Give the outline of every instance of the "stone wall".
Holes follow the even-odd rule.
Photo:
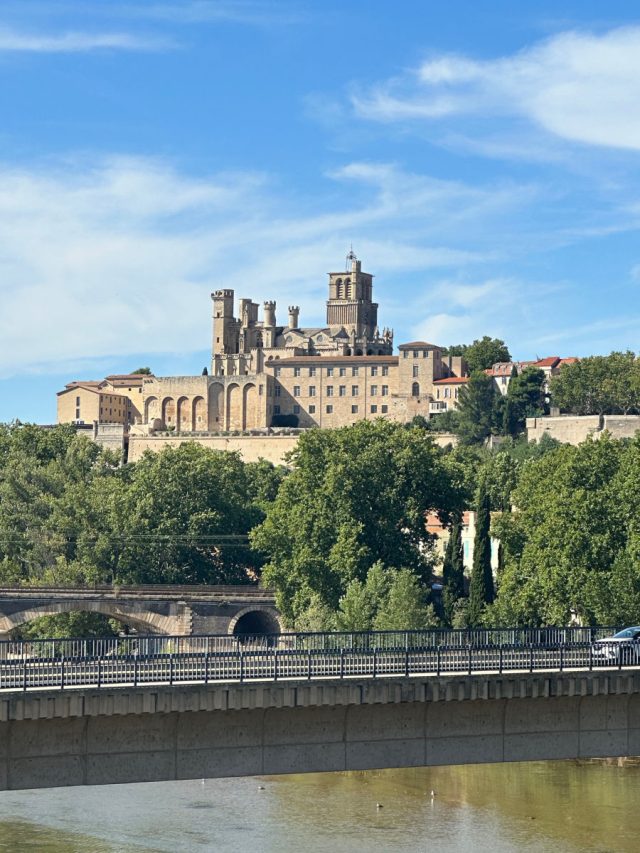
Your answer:
[[[634,436],[636,432],[640,430],[640,416],[636,415],[575,416],[567,415],[560,416],[528,418],[526,422],[528,440],[539,442],[545,433],[563,443],[578,444],[590,437],[601,435],[606,429],[615,438],[629,438]]]
[[[129,440],[129,448],[128,461],[133,462],[137,461],[145,451],[159,452],[166,447],[176,447],[187,441],[193,441],[212,450],[225,451],[238,451],[245,462],[255,462],[262,458],[276,465],[283,464],[285,455],[296,447],[299,435],[254,435],[233,436],[211,435],[160,436],[138,435],[132,433]]]

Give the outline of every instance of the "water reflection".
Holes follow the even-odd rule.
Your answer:
[[[640,815],[637,810],[640,792],[640,769],[557,762],[296,776],[218,780],[5,793],[0,794],[0,852],[35,851],[49,853],[163,853],[167,851],[251,851],[255,853],[325,853],[358,853],[372,849],[410,851],[435,849],[449,853],[488,853],[581,851],[630,853],[639,849]]]

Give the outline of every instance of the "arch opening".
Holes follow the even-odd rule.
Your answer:
[[[280,625],[276,616],[268,611],[264,610],[250,610],[239,616],[233,627],[233,636],[240,638],[243,641],[249,641],[255,638],[263,638],[267,636],[280,634]]]

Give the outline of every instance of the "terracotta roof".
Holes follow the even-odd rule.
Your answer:
[[[539,367],[554,367],[561,359],[557,356],[545,357],[547,358],[537,360],[534,364]]]
[[[567,364],[573,364],[578,363],[580,359],[576,357],[569,357],[561,359],[560,360],[559,366],[561,366]]]
[[[469,382],[469,377],[450,377],[434,381],[433,385],[458,384],[463,384]]]
[[[65,385],[66,388],[70,388],[79,386],[88,387],[96,387],[100,385],[102,381],[86,380],[75,380]]]
[[[442,347],[423,341],[415,341],[399,345],[399,350],[412,349],[437,349],[441,351]]]
[[[88,391],[99,394],[102,392],[97,388],[98,383],[90,383],[74,382],[69,384],[62,390],[57,393],[57,397],[65,393],[76,391],[80,389]]]
[[[312,364],[314,365],[323,364],[330,365],[336,363],[358,366],[360,364],[374,364],[378,363],[389,364],[398,364],[398,356],[381,355],[363,356],[328,356],[293,356],[282,359],[275,359],[265,362],[265,367],[269,367]]]
[[[500,362],[492,365],[492,367],[487,369],[484,371],[487,375],[496,376],[502,376],[511,375],[514,366],[514,362]]]

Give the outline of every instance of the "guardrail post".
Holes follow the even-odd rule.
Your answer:
[[[311,680],[312,670],[312,659],[311,648],[309,648],[308,651],[308,672],[307,674],[308,680]]]
[[[503,647],[502,643],[500,643],[499,648],[499,674],[502,674],[503,670]]]
[[[345,648],[341,647],[340,652],[340,678],[344,680],[345,670],[344,649]]]
[[[64,655],[61,660],[61,668],[60,689],[64,689],[65,683],[65,660]]]
[[[134,679],[133,683],[134,687],[137,687],[138,681],[138,659],[137,655],[134,655]]]
[[[26,657],[23,657],[23,689],[26,693],[28,681],[27,672],[27,661]]]
[[[440,676],[441,674],[441,647],[439,644],[437,647],[437,675]]]
[[[173,684],[174,676],[174,667],[173,654],[171,653],[169,657],[169,684],[171,685]]]
[[[409,678],[409,650],[407,646],[405,649],[405,677]]]
[[[468,674],[471,675],[472,673],[472,647],[470,644],[468,647]]]
[[[210,657],[209,659],[208,644],[208,637],[207,640],[207,651],[205,655],[205,666],[204,681],[206,685],[209,681],[209,663]]]
[[[244,652],[241,648],[240,653],[240,671],[239,675],[240,677],[239,679],[241,683],[244,681]]]
[[[534,656],[533,645],[531,642],[530,647],[530,672],[533,672],[534,664]]]
[[[593,669],[593,647],[591,643],[590,642],[589,649],[589,670],[592,671]]]
[[[377,648],[374,648],[373,655],[373,678],[377,678]]]
[[[97,680],[97,685],[98,689],[100,689],[102,685],[102,659],[100,656],[97,663],[98,667]]]
[[[277,681],[278,677],[278,653],[277,649],[274,649],[273,670],[273,675],[274,681]]]
[[[562,672],[564,668],[564,646],[562,643],[560,646],[559,664],[559,668],[560,672]]]

